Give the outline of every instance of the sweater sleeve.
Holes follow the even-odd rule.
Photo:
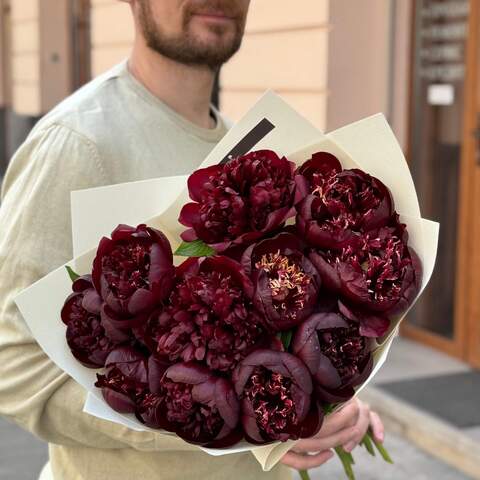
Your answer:
[[[36,343],[13,300],[16,294],[70,259],[72,254],[70,208],[70,191],[98,186],[109,183],[101,164],[95,144],[88,139],[64,126],[53,125],[30,136],[12,159],[3,183],[0,215],[0,413],[42,439],[52,443],[74,446],[81,445],[96,448],[132,448],[145,451],[191,450],[197,448],[169,435],[152,432],[138,432],[119,425],[90,416],[82,411],[87,392],[51,361]]]

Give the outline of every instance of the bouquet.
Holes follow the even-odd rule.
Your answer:
[[[346,158],[338,146],[321,139],[305,147],[305,139],[293,154],[285,155],[279,141],[266,142],[274,124],[264,118],[245,134],[243,128],[257,116],[278,111],[290,113],[289,129],[305,125],[274,96],[269,93],[235,129],[244,137],[218,161],[218,151],[187,179],[188,192],[166,203],[162,213],[133,227],[120,222],[109,236],[104,236],[96,248],[77,258],[73,268],[66,266],[72,280],[70,294],[57,304],[56,318],[64,323],[63,335],[69,350],[62,354],[38,332],[37,338],[49,355],[97,396],[86,411],[138,428],[162,429],[215,455],[270,445],[272,449],[318,433],[324,417],[352,398],[382,365],[399,323],[429,279],[435,255],[436,227],[431,225],[428,239],[424,219],[398,214],[395,205],[413,203],[395,194],[393,187]],[[20,295],[17,302],[34,332],[39,330],[32,309],[42,287],[67,280],[58,270]],[[352,456],[339,447],[337,451],[349,478],[353,478]],[[370,434],[362,441],[369,452],[374,453]],[[424,241],[434,248],[429,258],[425,258]],[[287,449],[281,449],[267,468],[272,466]],[[252,149],[262,141],[272,148]],[[391,461],[381,445],[376,445],[385,459]],[[223,147],[232,147],[226,136]]]

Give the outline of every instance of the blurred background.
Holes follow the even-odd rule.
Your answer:
[[[423,216],[441,222],[438,262],[430,285],[406,321],[390,359],[364,397],[384,415],[398,467],[386,468],[378,461],[378,474],[359,465],[360,478],[468,478],[480,478],[480,299],[480,85],[480,2],[476,0],[276,0],[253,0],[242,50],[221,71],[213,100],[229,118],[237,121],[266,89],[274,89],[321,130],[329,131],[369,115],[382,111],[394,130],[409,163],[419,195]],[[127,56],[134,36],[129,6],[117,0],[0,0],[0,179],[10,159],[37,120],[68,95]],[[46,455],[45,447],[5,423],[0,423],[0,479],[34,479]],[[22,463],[25,449],[31,449],[32,466]]]

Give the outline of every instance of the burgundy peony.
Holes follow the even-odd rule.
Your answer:
[[[316,313],[300,325],[295,334],[292,343],[292,350],[295,355],[302,360],[312,374],[315,389],[318,399],[326,403],[332,403],[345,402],[354,395],[354,388],[365,380],[371,372],[373,365],[373,359],[371,353],[372,345],[371,340],[360,334],[360,323],[350,320],[341,313],[337,307],[328,312]]]
[[[308,194],[319,190],[330,177],[342,171],[342,167],[338,159],[334,155],[327,152],[315,152],[309,160],[305,162],[298,168],[297,173],[301,175],[306,181],[306,185],[305,189]]]
[[[115,346],[114,342],[107,336],[100,320],[100,312],[102,301],[100,297],[93,287],[90,275],[86,275],[77,279],[72,285],[73,292],[66,300],[62,309],[61,314],[62,321],[67,325],[66,335],[67,343],[76,359],[88,368],[99,368],[104,366],[106,358]]]
[[[167,369],[156,387],[151,388],[156,392],[146,396],[139,406],[137,414],[145,424],[154,428],[162,428],[177,433],[180,437],[189,442],[218,448],[232,445],[241,439],[241,434],[238,428],[239,412],[239,403],[232,385],[227,379],[216,376],[206,368],[192,362],[175,364]]]
[[[374,230],[361,236],[356,247],[350,246],[339,252],[331,251],[324,252],[318,251],[312,252],[309,257],[319,272],[322,278],[323,285],[330,290],[340,294],[351,302],[369,310],[380,312],[388,316],[403,313],[413,301],[420,289],[422,274],[422,268],[420,260],[414,250],[408,246],[408,236],[404,224],[399,224],[396,218],[389,226]]]
[[[247,248],[242,257],[242,264],[246,272],[252,279],[255,287],[254,300],[255,306],[262,316],[269,330],[274,331],[287,330],[298,324],[311,313],[317,301],[320,287],[320,277],[317,271],[310,261],[303,255],[300,239],[288,233],[281,233],[273,238],[264,240]]]
[[[285,441],[289,439],[307,438],[317,433],[321,426],[323,415],[316,402],[312,400],[312,380],[309,372],[305,365],[296,357],[288,353],[262,349],[252,353],[239,364],[234,372],[233,378],[235,390],[241,401],[241,420],[248,441],[257,444],[262,444],[272,441]]]
[[[394,212],[394,203],[389,189],[379,180],[358,169],[338,171],[338,167],[330,156],[320,161],[310,161],[300,169],[308,179],[309,193],[297,207],[298,212],[296,221],[297,227],[303,238],[311,245],[319,248],[340,250],[349,246],[355,245],[358,239],[358,232],[363,232],[385,226],[391,218]]]
[[[280,158],[272,150],[259,150],[233,159],[222,165],[217,165],[198,170],[190,176],[188,182],[190,197],[194,203],[187,203],[180,213],[179,222],[190,228],[181,235],[184,241],[199,239],[212,246],[219,253],[235,245],[252,243],[263,235],[282,226],[287,219],[295,215],[294,205],[305,195],[296,183],[295,165],[284,157]]]
[[[131,347],[119,347],[111,352],[106,361],[105,365],[108,369],[105,375],[97,374],[97,381],[94,385],[102,389],[102,393],[105,400],[115,411],[122,413],[134,413],[137,405],[148,392],[148,378],[147,361],[146,357],[138,351]]]
[[[173,281],[174,274],[173,259],[171,248],[167,238],[159,231],[142,224],[135,228],[125,225],[119,225],[112,233],[111,239],[106,237],[101,239],[93,266],[93,282],[96,289],[101,295],[105,303],[102,313],[102,321],[114,330],[129,329],[146,320],[148,313],[169,295]]]
[[[264,342],[265,337],[258,314],[254,310],[252,302],[253,285],[238,263],[226,257],[218,256],[188,262],[189,268],[185,270],[171,293],[167,306],[152,316],[145,332],[145,343],[149,343],[148,338],[152,338],[157,355],[171,362],[182,361],[196,361],[206,363],[209,368],[225,372],[230,370],[255,347]]]

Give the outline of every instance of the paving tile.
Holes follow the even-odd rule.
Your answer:
[[[467,435],[475,440],[480,443],[480,426],[475,426],[477,427],[465,428],[467,429],[462,429]]]
[[[37,480],[39,474],[48,457],[48,452],[46,443],[42,442],[18,427],[0,418],[0,480]]]
[[[384,365],[373,379],[372,384],[435,376],[471,371],[471,368],[466,364],[440,352],[408,339],[401,337],[397,337],[394,341],[386,361]]]
[[[394,461],[395,465],[389,465],[378,457],[373,458],[362,448],[358,448],[353,452],[356,463],[354,469],[357,480],[470,480],[472,479],[418,449],[399,436],[392,434],[388,434],[386,440],[386,446]],[[310,471],[311,480],[324,480],[329,479],[346,480],[340,462],[335,458],[321,467]],[[299,476],[295,474],[295,480],[298,480]]]

